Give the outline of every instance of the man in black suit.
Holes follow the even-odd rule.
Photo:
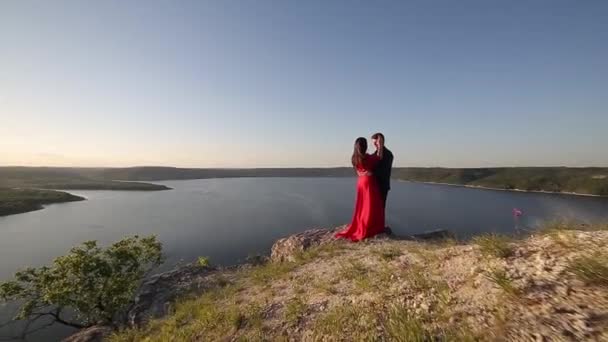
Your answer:
[[[373,173],[377,180],[382,198],[384,208],[386,208],[386,204],[388,193],[390,189],[390,182],[393,159],[393,155],[391,151],[384,146],[385,140],[383,133],[375,133],[372,137],[373,144],[376,148],[376,155],[381,149],[383,152],[383,157],[376,167]],[[386,226],[386,232],[390,234],[391,232],[390,228]]]

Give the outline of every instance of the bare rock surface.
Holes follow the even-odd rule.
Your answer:
[[[283,262],[287,261],[291,262],[295,261],[295,256],[299,253],[303,252],[313,247],[327,244],[336,240],[334,234],[344,229],[349,225],[345,225],[330,229],[319,228],[308,230],[277,240],[272,246],[270,259],[274,262]],[[441,229],[435,230],[407,236],[399,236],[383,234],[379,234],[367,240],[397,239],[404,240],[437,240],[455,237],[451,232]]]
[[[200,293],[212,287],[218,286],[218,282],[223,282],[234,273],[235,268],[227,268],[223,269],[214,267],[205,267],[201,266],[196,263],[193,263],[178,267],[173,270],[153,276],[143,284],[135,299],[134,304],[128,313],[128,325],[137,326],[151,318],[161,317],[169,312],[175,300],[184,295]]]
[[[112,333],[113,329],[107,326],[94,326],[84,329],[82,329],[76,333],[64,339],[63,342],[100,342],[104,340],[108,336]]]
[[[313,229],[292,235],[288,237],[277,240],[273,245],[271,251],[271,260],[274,262],[293,261],[296,254],[304,251],[312,247],[328,243],[335,240],[334,236],[335,232],[345,228],[347,226],[341,226],[334,229]]]

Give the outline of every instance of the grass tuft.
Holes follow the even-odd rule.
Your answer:
[[[287,262],[277,263],[273,262],[269,262],[259,266],[254,267],[249,270],[248,277],[252,280],[254,284],[261,285],[266,285],[273,281],[281,278],[285,276],[295,269],[298,265],[297,263]]]
[[[491,281],[505,292],[509,296],[513,298],[517,298],[521,291],[514,286],[512,280],[508,276],[504,270],[498,269],[493,269],[486,274],[486,278]]]
[[[513,249],[510,244],[512,241],[512,239],[506,236],[493,233],[489,234],[486,234],[474,237],[473,242],[479,246],[482,253],[487,256],[492,256],[500,258],[505,258],[511,256],[513,253]]]
[[[436,329],[431,329],[425,326],[423,319],[419,316],[414,314],[404,305],[394,305],[389,310],[385,325],[389,341],[406,342],[448,341],[466,341],[475,341],[478,339],[469,331],[468,327],[462,326],[456,328],[452,327],[445,329],[438,328]]]
[[[307,307],[301,297],[297,296],[288,301],[285,307],[284,316],[285,321],[291,326],[296,326],[299,322],[305,313]]]
[[[567,266],[566,270],[576,275],[580,279],[590,285],[608,286],[608,255],[597,252],[592,255],[593,256],[580,257],[574,260]]]
[[[379,321],[377,314],[368,308],[348,303],[349,304],[335,306],[320,316],[313,322],[312,329],[313,341],[333,341],[337,340],[344,341],[377,341],[380,337],[377,328]]]
[[[338,293],[338,291],[334,285],[337,283],[337,279],[335,280],[329,281],[324,279],[320,279],[312,283],[313,287],[320,291],[322,293],[329,295],[334,295]]]
[[[434,340],[433,334],[425,329],[422,321],[410,312],[407,307],[401,305],[390,307],[386,324],[386,330],[392,341],[403,342],[421,342]]]
[[[373,282],[370,276],[372,273],[364,264],[359,261],[355,260],[350,260],[349,262],[340,268],[340,274],[342,278],[352,281],[356,288],[359,292],[365,292],[373,290]]]

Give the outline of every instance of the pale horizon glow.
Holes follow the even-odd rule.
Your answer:
[[[386,1],[370,3],[343,1],[101,1],[97,2],[10,0],[0,2],[0,166],[122,167],[155,166],[215,168],[294,167],[348,167],[354,139],[383,131],[395,156],[395,166],[486,167],[521,166],[608,166],[608,133],[608,1],[571,1],[561,0],[496,2],[480,1]]]

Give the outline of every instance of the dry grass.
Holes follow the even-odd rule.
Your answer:
[[[297,296],[292,298],[286,303],[284,313],[284,320],[288,325],[293,326],[297,325],[304,314],[306,310],[306,304],[300,296]]]
[[[412,313],[410,309],[403,305],[394,305],[389,310],[385,324],[386,328],[386,334],[389,341],[406,342],[449,341],[459,342],[476,341],[479,339],[466,326],[430,329],[425,321],[425,317]]]
[[[331,281],[323,279],[318,279],[312,283],[313,287],[322,293],[328,295],[334,295],[338,293],[338,291],[336,287],[335,286],[337,282],[337,279]]]
[[[188,300],[178,303],[173,314],[164,319],[152,320],[144,329],[130,329],[112,335],[109,340],[114,342],[131,341],[188,341],[197,340],[200,336],[204,336],[210,340],[218,340],[224,338],[244,325],[249,323],[254,325],[261,321],[259,312],[252,309],[245,310],[235,303],[227,299],[234,298],[236,287],[228,286],[205,294],[194,300]],[[216,305],[222,300],[223,305]]]
[[[403,253],[399,247],[395,245],[392,244],[387,246],[372,249],[372,253],[380,258],[385,261],[390,261],[398,257],[403,254]]]
[[[571,231],[575,230],[580,231],[603,231],[608,230],[608,222],[599,223],[595,223],[591,224],[578,221],[570,220],[554,220],[545,222],[537,231],[542,234],[550,233],[558,231]]]
[[[513,249],[511,246],[512,239],[506,236],[492,233],[493,234],[486,234],[478,236],[473,238],[473,243],[479,246],[481,253],[487,256],[492,256],[500,258],[506,258],[512,255]]]
[[[579,257],[570,262],[567,268],[568,271],[576,275],[580,279],[589,285],[608,286],[608,255],[600,252],[597,252],[590,256]]]
[[[314,341],[374,341],[379,340],[380,334],[376,328],[379,324],[379,318],[377,314],[368,307],[354,305],[345,303],[344,305],[337,305],[318,317],[314,322],[312,328],[312,336]]]
[[[512,298],[518,298],[520,294],[520,290],[514,286],[512,279],[510,279],[504,270],[498,269],[493,269],[486,273],[486,278],[493,282],[497,286],[503,290],[505,294]]]
[[[293,270],[299,266],[297,263],[276,263],[268,262],[268,263],[255,267],[251,268],[246,276],[249,278],[257,285],[264,285],[268,284],[272,281],[282,278],[286,276]]]

